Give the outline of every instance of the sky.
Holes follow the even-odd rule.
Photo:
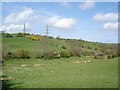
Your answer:
[[[51,36],[55,37],[59,36],[63,38],[68,38],[81,39],[89,41],[97,42],[110,43],[118,43],[118,3],[116,2],[90,2],[90,0],[83,2],[3,2],[2,5],[2,30],[3,30],[9,33],[16,33],[21,32],[23,31],[23,27],[24,21],[26,24],[26,32],[32,33],[35,34],[39,34],[44,35],[45,33],[47,23],[49,27],[49,36]]]

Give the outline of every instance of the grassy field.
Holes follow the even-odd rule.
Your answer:
[[[117,88],[118,86],[118,58],[108,59],[95,59],[91,57],[85,56],[87,57],[75,57],[55,59],[46,60],[44,59],[36,59],[35,56],[37,52],[43,49],[46,44],[46,42],[44,42],[45,38],[41,36],[41,40],[39,41],[34,41],[29,39],[25,37],[21,37],[5,38],[7,37],[2,38],[3,51],[6,52],[14,52],[18,50],[23,49],[28,50],[31,57],[30,59],[12,59],[4,60],[3,73],[3,80],[4,78],[3,85],[3,89],[4,87],[11,88]],[[67,49],[68,51],[71,47],[71,46],[76,48],[79,49],[81,45],[85,47],[81,49],[84,51],[95,51],[95,47],[99,52],[101,43],[96,43],[84,41],[79,41],[72,40],[72,42],[68,41],[64,39],[61,40],[53,38],[52,39],[48,38],[47,40],[48,44],[47,49],[57,51],[61,51],[64,49],[60,47],[63,45],[67,47],[66,51]],[[112,44],[105,44],[108,46],[112,46]],[[88,49],[89,46],[92,49]],[[89,61],[88,63],[86,62]]]
[[[25,60],[19,59],[21,60],[6,60],[3,67],[3,76],[8,76],[4,78],[13,78],[13,80],[11,80],[7,83],[8,82],[4,82],[4,85],[8,86],[12,88],[54,88],[117,88],[118,86],[118,60],[116,57],[115,59],[103,60],[97,59],[99,60],[94,59],[90,59],[89,57],[82,58],[76,57],[72,57],[70,58],[65,58],[50,60],[33,59]],[[84,62],[88,60],[92,61],[90,62],[92,63],[86,63]]]

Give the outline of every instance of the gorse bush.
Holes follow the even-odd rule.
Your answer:
[[[27,50],[22,49],[20,50],[19,50],[15,52],[14,51],[13,58],[16,59],[29,59],[30,58],[29,53]]]
[[[40,41],[40,38],[37,36],[33,35],[31,36],[26,36],[30,39],[36,41]]]
[[[60,53],[60,57],[65,58],[69,58],[71,55],[69,51],[61,51]]]

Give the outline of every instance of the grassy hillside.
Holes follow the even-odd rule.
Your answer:
[[[119,57],[115,56],[117,52],[117,45],[113,44],[107,44],[94,42],[90,42],[82,40],[69,39],[55,38],[49,37],[49,38],[42,36],[36,36],[40,38],[40,40],[38,41],[32,40],[26,36],[27,37],[3,37],[2,39],[3,49],[2,47],[3,56],[5,53],[6,57],[8,55],[9,57],[4,59],[3,68],[3,74],[1,78],[3,81],[3,87],[10,88],[117,88],[118,86],[118,58]],[[43,50],[50,53],[47,54],[53,55],[52,52],[48,52],[52,50],[55,52],[67,51],[71,51],[75,53],[75,55],[65,58],[67,57],[62,57],[55,59],[36,58],[36,54]],[[13,53],[13,57],[16,52],[16,51],[21,50],[25,49],[17,54],[19,54],[17,55],[26,54],[22,52],[26,52],[24,50],[27,50],[31,58],[28,59],[24,58],[18,58],[20,59],[12,58],[8,58],[12,55],[10,54]],[[112,57],[108,59],[109,58],[97,58],[97,59],[93,57],[95,53],[100,53],[100,57],[105,55],[109,56],[112,55]],[[71,53],[63,53],[67,55]],[[62,55],[60,52],[60,56]]]
[[[11,37],[13,38],[4,37],[2,40],[3,45],[3,49],[13,52],[18,51],[16,50],[24,49],[29,51],[31,57],[34,58],[37,52],[38,54],[38,52],[43,50],[46,51],[51,51],[49,50],[60,51],[58,52],[65,50],[72,50],[74,49],[88,52],[90,51],[97,52],[101,52],[102,49],[107,48],[112,48],[116,45],[109,44],[105,44],[94,42],[90,42],[81,40],[65,39],[48,38],[42,36],[38,36],[40,37],[40,41],[34,41],[26,37]],[[63,48],[64,47],[66,48]]]

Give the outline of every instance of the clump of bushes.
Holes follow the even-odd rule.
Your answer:
[[[53,37],[51,36],[48,37],[51,39],[53,39]]]
[[[12,37],[14,36],[8,33],[7,34],[6,32],[5,37]]]
[[[29,53],[27,50],[22,49],[20,50],[14,52],[14,53],[9,51],[5,52],[3,50],[2,54],[2,58],[5,59],[29,59],[30,58]]]
[[[37,54],[36,58],[39,59],[43,58],[46,59],[53,59],[60,58],[60,53],[58,52],[52,51],[49,51],[45,52],[41,52]]]
[[[103,53],[95,53],[94,56],[95,59],[107,59],[107,55],[106,55]]]
[[[60,53],[60,57],[65,58],[69,58],[71,55],[69,51],[61,51]]]
[[[23,37],[23,33],[19,33],[15,36],[18,37]]]
[[[53,59],[60,58],[60,54],[57,52],[51,51],[49,51],[45,53],[45,59]]]
[[[5,59],[12,59],[13,55],[13,53],[11,52],[6,52],[8,53],[2,52],[2,58]]]
[[[30,39],[36,41],[40,41],[40,38],[37,36],[33,35],[31,36],[26,36]]]
[[[29,53],[27,50],[21,49],[23,50],[19,50],[13,53],[13,58],[16,59],[29,59],[30,58]]]
[[[73,56],[77,56],[80,57],[81,55],[81,49],[75,48],[72,50]]]
[[[83,56],[93,56],[94,55],[94,51],[89,51],[85,50],[83,51],[82,49],[81,54]]]

